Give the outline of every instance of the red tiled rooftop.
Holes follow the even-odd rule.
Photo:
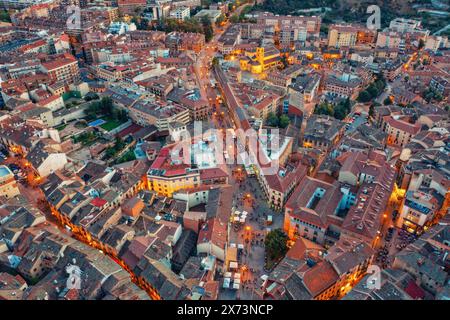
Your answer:
[[[42,63],[43,67],[48,70],[53,70],[64,66],[70,64],[75,63],[78,61],[73,56],[69,54],[65,54],[63,57],[59,57],[51,61],[46,62]]]
[[[98,207],[103,207],[107,202],[107,201],[101,198],[97,197],[98,198],[94,198],[91,202],[92,205]]]
[[[321,262],[305,272],[303,279],[305,286],[313,297],[317,296],[328,288],[335,284],[339,277],[333,267],[327,262]]]
[[[417,285],[414,280],[410,280],[407,287],[405,288],[405,292],[409,294],[413,299],[423,299],[425,298],[425,294],[424,290]]]
[[[201,170],[200,175],[201,180],[207,180],[211,179],[218,178],[228,177],[228,174],[221,169],[219,168],[209,168],[211,169],[207,169]]]
[[[392,127],[404,132],[406,132],[412,135],[416,134],[420,131],[421,127],[419,123],[412,124],[408,122],[404,121],[400,119],[396,119],[391,116],[386,116],[385,118],[387,123]]]
[[[117,134],[117,136],[123,138],[130,134],[136,133],[137,132],[143,128],[143,127],[136,124],[132,124],[132,125],[124,129]]]

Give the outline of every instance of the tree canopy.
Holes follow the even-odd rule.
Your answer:
[[[8,11],[4,10],[0,10],[0,21],[3,22],[11,22],[11,19],[9,14]]]
[[[351,103],[349,98],[339,102],[336,106],[334,106],[330,103],[326,102],[323,102],[315,106],[314,113],[316,114],[333,116],[335,118],[339,120],[342,120],[350,113],[351,109]]]
[[[383,76],[382,75],[378,75],[374,82],[370,83],[368,87],[364,90],[360,92],[357,98],[358,101],[363,103],[368,102],[376,98],[382,93],[386,86],[386,82]]]
[[[269,126],[274,127],[286,128],[289,125],[290,121],[289,117],[288,116],[284,114],[278,117],[275,113],[271,112],[270,112],[266,120],[266,124]]]
[[[286,253],[288,249],[287,244],[288,236],[280,229],[271,230],[267,235],[265,239],[265,246],[267,257],[272,260],[277,260],[283,257]]]

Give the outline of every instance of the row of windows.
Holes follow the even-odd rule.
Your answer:
[[[301,220],[297,218],[291,218],[298,224],[299,224],[310,227],[314,229],[321,230],[321,228],[317,226],[307,222]]]

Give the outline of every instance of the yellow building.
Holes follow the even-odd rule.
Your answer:
[[[165,196],[171,197],[174,192],[183,189],[197,188],[201,182],[199,170],[190,168],[192,167],[188,164],[184,164],[181,160],[173,160],[174,156],[173,145],[161,149],[157,157],[150,168],[147,174],[148,188],[156,192]]]
[[[268,47],[259,47],[254,51],[244,51],[244,57],[240,59],[240,67],[242,71],[248,71],[255,74],[260,74],[267,70],[275,67],[279,65],[281,61],[281,56],[279,50],[273,46]]]
[[[12,172],[11,171],[7,166],[2,165],[1,167],[0,165],[0,196],[2,196],[8,198],[12,198],[20,194],[17,183]]]
[[[190,174],[188,173],[182,173],[178,175],[168,176],[164,174],[160,175],[148,174],[148,185],[149,189],[154,191],[165,196],[172,197],[173,193],[179,190],[197,188],[200,184],[200,175],[198,171]]]
[[[341,47],[351,47],[355,46],[357,39],[358,28],[350,25],[332,25],[329,30],[328,35],[328,47],[340,48]]]

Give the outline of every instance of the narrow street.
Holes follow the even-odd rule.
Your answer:
[[[229,176],[229,184],[233,186],[234,197],[233,202],[234,211],[244,212],[248,213],[245,223],[231,223],[229,233],[228,246],[244,247],[239,249],[238,259],[239,271],[241,275],[241,286],[239,290],[220,290],[220,299],[257,299],[254,293],[254,286],[258,279],[264,274],[265,256],[264,240],[267,232],[277,228],[282,228],[284,215],[275,212],[269,208],[262,189],[255,177],[249,177],[244,173],[244,168],[233,163],[225,166]],[[215,36],[198,55],[195,65],[196,76],[202,95],[208,99],[210,106],[211,121],[216,129],[221,130],[224,135],[227,129],[235,129],[229,109],[235,104],[229,102],[230,97],[224,94],[218,88],[212,86],[211,80],[215,80],[218,86],[226,79],[217,78],[213,67],[209,67],[216,52],[217,40],[224,31],[215,35]],[[235,14],[239,14],[248,4],[245,4],[236,9]],[[268,226],[267,221],[270,215],[273,222]],[[226,30],[228,23],[221,29]],[[222,104],[217,97],[224,100]],[[240,169],[239,180],[237,173]],[[227,109],[223,103],[228,104]]]

